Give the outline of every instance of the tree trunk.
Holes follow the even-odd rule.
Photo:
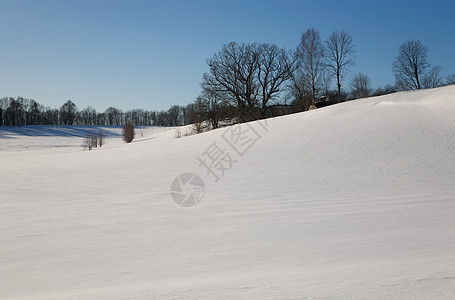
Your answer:
[[[340,103],[341,101],[341,91],[340,76],[338,72],[337,75],[337,103]]]

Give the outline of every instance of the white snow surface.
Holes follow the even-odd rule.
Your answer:
[[[255,142],[241,157],[225,140],[233,137],[238,125],[175,140],[175,129],[143,127],[137,129],[137,139],[130,144],[121,142],[120,128],[102,127],[107,133],[107,146],[90,151],[81,151],[83,133],[76,127],[50,127],[0,128],[0,299],[295,299],[310,298],[449,299],[455,297],[455,85],[436,89],[401,93],[353,101],[307,112],[241,125],[241,131],[257,132]],[[185,171],[198,174],[205,184],[205,195],[200,203],[192,207],[181,207],[174,202],[169,192],[174,178]],[[200,163],[198,158],[207,158],[214,144],[224,150],[221,163],[227,166],[229,155],[234,162],[217,181]]]

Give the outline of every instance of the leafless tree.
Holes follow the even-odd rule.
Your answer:
[[[257,103],[258,89],[258,85],[255,79],[259,66],[258,61],[259,56],[257,50],[257,44],[245,44],[239,45],[232,41],[231,43],[224,45],[220,51],[207,61],[209,68],[209,72],[204,74],[203,79],[205,85],[210,86],[212,90],[228,95],[228,99],[233,105],[237,107],[240,119],[244,121],[248,120],[250,113]]]
[[[85,149],[92,150],[92,149],[97,147],[98,143],[98,136],[91,131],[87,131],[86,135],[84,139],[84,142],[82,146]]]
[[[455,84],[455,73],[453,73],[446,76],[446,84],[448,85]]]
[[[60,109],[60,121],[62,125],[72,125],[76,118],[78,111],[77,106],[70,100],[69,100],[63,104]]]
[[[368,76],[362,73],[358,73],[353,76],[353,77],[350,83],[351,88],[353,96],[355,99],[364,98],[370,96],[370,95],[372,91],[371,86],[371,82]]]
[[[260,109],[262,117],[265,118],[267,109],[268,109],[271,101],[277,98],[277,96],[283,83],[290,79],[295,68],[295,62],[287,52],[284,49],[272,44],[261,44],[258,48],[259,57],[258,61],[259,67],[257,76],[260,87]]]
[[[397,87],[403,90],[422,89],[422,80],[427,68],[429,68],[428,57],[428,48],[419,41],[412,40],[404,43],[400,46],[397,57],[393,63],[393,70],[395,74],[396,83]]]
[[[97,115],[96,111],[93,107],[89,106],[80,111],[80,112],[78,115],[79,123],[85,125],[96,125],[96,115]]]
[[[247,121],[258,117],[259,111],[263,118],[267,109],[269,108],[271,101],[277,99],[280,89],[284,82],[290,78],[290,74],[294,65],[291,58],[288,55],[285,50],[274,45],[266,44],[244,44],[240,45],[234,42],[223,46],[221,50],[208,60],[209,72],[204,74],[202,85],[208,89],[217,96],[222,95],[223,101],[229,103],[236,108],[240,121]]]
[[[172,126],[177,126],[182,125],[182,121],[181,107],[177,105],[174,105],[170,107],[168,111],[169,125]]]
[[[289,97],[293,99],[292,103],[296,106],[302,111],[308,110],[312,103],[311,89],[308,82],[301,69],[297,68],[292,74],[290,81],[288,85]]]
[[[207,119],[210,123],[213,130],[219,127],[219,121],[223,118],[228,117],[228,100],[227,102],[228,97],[225,92],[220,92],[215,90],[209,85],[207,85],[203,82],[201,86],[202,87],[202,91],[201,95],[197,98],[193,104],[194,110],[194,116],[196,120],[200,122]]]
[[[341,84],[346,72],[350,67],[354,65],[354,50],[352,42],[352,38],[345,30],[340,32],[333,32],[328,38],[325,43],[325,65],[332,76],[336,78],[337,84],[337,101],[340,102],[341,100]]]
[[[326,95],[327,95],[331,92],[330,91],[332,85],[332,81],[333,79],[330,73],[325,69],[321,76],[322,88],[322,92]]]
[[[299,61],[299,66],[305,79],[310,87],[312,104],[314,105],[315,100],[318,92],[320,88],[321,81],[321,77],[323,73],[324,59],[324,50],[319,33],[319,32],[314,29],[308,29],[302,36],[301,41],[297,49],[297,54]]]
[[[422,83],[423,88],[434,88],[439,87],[443,85],[443,81],[441,75],[440,76],[441,67],[439,66],[434,66],[425,74],[423,78]]]
[[[100,129],[98,132],[97,140],[98,140],[99,147],[102,147],[105,143],[104,135],[102,130]]]
[[[7,101],[8,106],[4,112],[4,124],[8,126],[21,126],[26,125],[25,122],[25,112],[23,108],[23,98],[19,97],[16,99],[10,97]]]
[[[191,122],[193,125],[193,132],[197,134],[202,133],[204,130],[204,121],[208,118],[207,114],[208,108],[208,101],[204,96],[200,96],[198,97],[197,97],[193,104],[194,111],[192,117]]]
[[[98,144],[98,135],[93,133],[90,133],[90,137],[92,146],[93,148],[97,148]]]
[[[123,117],[122,119],[123,113],[122,111],[118,109],[113,107],[108,107],[105,112],[105,116],[107,124],[105,125],[121,125],[123,122]]]
[[[135,136],[135,134],[134,125],[130,122],[128,121],[123,127],[122,134],[123,140],[127,143],[131,143],[133,140]]]

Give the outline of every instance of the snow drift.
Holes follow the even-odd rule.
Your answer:
[[[39,144],[43,137],[25,137],[18,132],[9,134],[7,139],[1,135],[0,230],[0,298],[17,299],[138,299],[245,298],[291,299],[308,297],[353,298],[451,298],[455,294],[455,85],[437,89],[402,93],[353,101],[316,110],[217,130],[174,140],[172,131],[160,132],[144,129],[143,136],[131,144],[124,144],[114,135],[109,138],[106,148],[83,152],[79,148],[46,146],[25,150],[26,143]],[[196,174],[204,183],[203,199],[196,206],[184,208],[176,204],[169,193],[174,179],[182,173]],[[216,154],[219,162],[211,169],[205,167]],[[180,193],[191,193],[191,189],[183,189]],[[16,151],[21,144],[24,151]]]

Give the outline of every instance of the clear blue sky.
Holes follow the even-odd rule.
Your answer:
[[[332,31],[345,30],[352,35],[356,53],[356,66],[350,73],[363,72],[371,78],[375,87],[394,82],[391,66],[400,44],[408,40],[419,39],[428,47],[431,65],[441,65],[443,74],[455,73],[455,1],[258,1],[238,0],[222,1],[179,1],[167,0],[159,1],[43,0],[0,0],[0,97],[8,96],[32,98],[47,106],[58,107],[70,98],[81,109],[90,105],[103,112],[109,105],[125,110],[135,108],[152,109],[166,109],[175,104],[183,105],[192,102],[199,93],[202,74],[207,70],[206,61],[227,42],[269,42],[293,50],[299,42],[302,33],[310,27],[319,30],[324,40]]]

